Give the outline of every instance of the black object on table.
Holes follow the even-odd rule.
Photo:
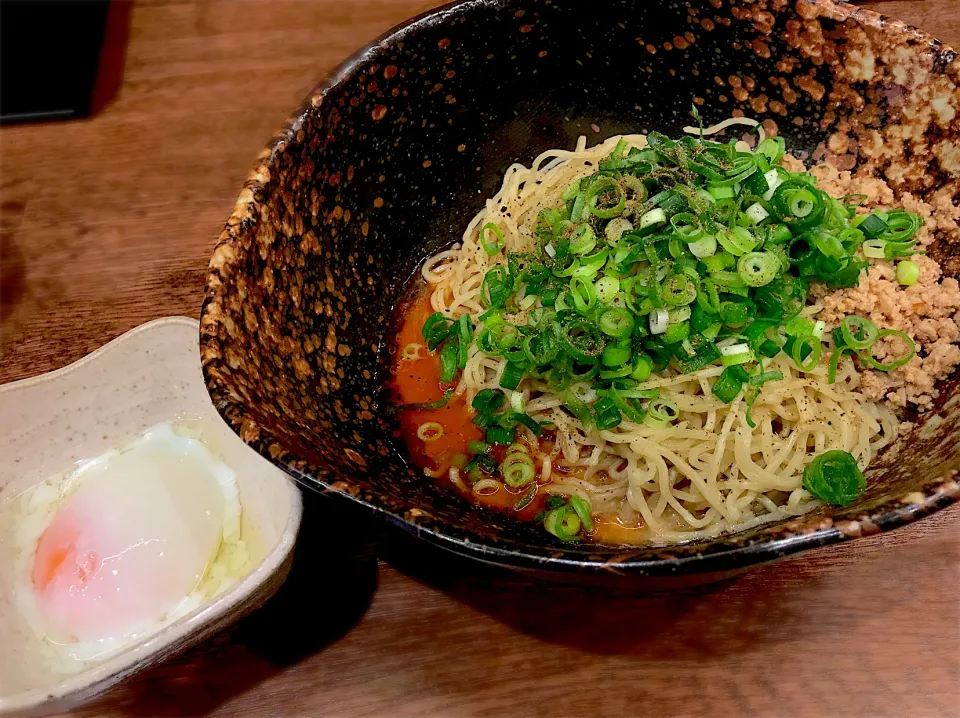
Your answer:
[[[111,5],[110,0],[0,0],[0,122],[5,123],[82,117],[97,111],[98,70],[102,69],[103,51]],[[119,0],[119,5],[127,5],[130,0]]]

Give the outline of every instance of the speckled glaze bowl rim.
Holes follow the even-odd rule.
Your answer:
[[[258,451],[307,488],[347,498],[392,524],[447,551],[506,568],[572,573],[617,574],[658,577],[719,572],[734,572],[806,551],[899,528],[941,510],[960,500],[960,485],[957,480],[958,468],[922,488],[923,501],[915,504],[906,498],[893,499],[854,520],[839,521],[827,518],[816,528],[786,537],[766,535],[746,544],[728,544],[729,539],[739,534],[727,534],[711,539],[710,550],[696,554],[676,556],[669,545],[644,547],[624,546],[622,561],[619,556],[567,558],[562,547],[549,557],[528,552],[521,543],[509,548],[484,544],[479,536],[476,541],[451,537],[431,527],[422,526],[380,506],[341,490],[273,457],[268,447],[279,442],[271,441],[249,441]],[[441,24],[449,17],[460,15],[478,7],[504,4],[504,0],[456,0],[415,16],[389,30],[348,57],[315,86],[261,152],[245,182],[257,184],[270,177],[270,170],[278,154],[296,142],[304,117],[322,105],[327,95],[369,62],[376,51],[388,43],[402,42],[409,34]],[[799,0],[844,15],[862,25],[876,27],[893,26],[949,53],[951,48],[920,29],[869,10],[834,0]],[[247,235],[259,222],[258,202],[247,190],[242,192],[216,247],[232,240],[232,227]],[[216,347],[216,335],[203,333],[204,324],[218,322],[210,314],[209,280],[201,314],[201,354],[206,344]],[[217,380],[202,363],[208,389],[213,393]],[[227,423],[242,437],[241,428],[227,417],[224,407],[216,406]],[[633,558],[637,548],[654,551],[654,558]],[[891,509],[898,501],[903,505]],[[269,436],[269,428],[261,427]]]
[[[60,709],[65,701],[73,708],[84,703],[137,672],[207,638],[248,613],[262,601],[260,596],[274,593],[286,576],[302,518],[302,503],[298,488],[290,485],[290,511],[277,544],[252,571],[225,592],[195,612],[175,621],[141,643],[78,674],[68,676],[48,690],[34,689],[0,698],[0,715],[37,715]],[[196,319],[183,316],[169,316],[146,322],[120,335],[89,354],[62,368],[24,379],[0,385],[0,395],[56,382],[101,359],[136,336],[175,324],[198,332],[199,324]]]

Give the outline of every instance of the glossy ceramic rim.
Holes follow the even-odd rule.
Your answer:
[[[68,699],[75,705],[88,701],[133,674],[186,648],[185,642],[201,641],[247,614],[258,605],[257,590],[265,586],[272,595],[286,576],[302,517],[302,503],[298,488],[291,484],[291,510],[277,544],[255,569],[224,593],[195,613],[180,618],[147,640],[79,674],[67,677],[52,690],[32,689],[0,698],[0,715],[15,714],[39,714],[57,707],[48,705]],[[32,377],[0,385],[0,395],[57,381],[98,360],[132,338],[160,327],[179,325],[199,331],[199,321],[188,317],[173,316],[157,319],[135,327],[73,363],[59,369]]]
[[[711,546],[724,546],[704,553],[677,556],[671,553],[671,546],[623,546],[624,558],[564,558],[562,547],[557,547],[557,555],[545,556],[528,552],[521,543],[509,548],[449,536],[432,527],[424,526],[305,473],[275,458],[266,449],[270,442],[254,442],[259,452],[306,487],[324,493],[344,496],[394,525],[448,551],[509,569],[548,570],[569,573],[618,574],[657,577],[740,570],[825,546],[896,529],[932,514],[960,500],[960,486],[956,479],[958,469],[924,487],[922,503],[893,499],[854,520],[826,520],[828,524],[802,533],[779,538],[766,535],[746,544],[725,544],[726,539],[741,534],[732,533],[712,539]],[[326,96],[370,61],[374,52],[387,42],[397,43],[413,32],[439,24],[476,6],[496,4],[498,0],[457,0],[418,15],[392,28],[351,55],[316,85],[262,151],[246,180],[255,184],[263,181],[263,171],[272,168],[277,154],[296,141],[304,116],[323,105]],[[244,192],[239,199],[218,244],[231,241],[230,227],[244,227],[248,233],[259,219],[256,199]],[[847,14],[859,24],[877,27],[889,22],[886,16],[834,0],[800,0],[809,4]],[[919,29],[911,28],[922,41],[939,46],[942,51],[950,51],[949,47]],[[224,419],[242,439],[241,427],[230,420],[221,407],[217,407]],[[203,302],[201,326],[209,320],[209,294]],[[203,370],[209,391],[217,384],[204,362]],[[632,558],[638,548],[656,552],[654,558]],[[207,341],[201,328],[201,354]],[[262,430],[269,435],[269,428],[261,426]]]

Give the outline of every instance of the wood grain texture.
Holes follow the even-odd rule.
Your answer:
[[[534,584],[423,547],[362,517],[341,503],[310,496],[294,574],[281,594],[253,617],[207,644],[138,677],[82,711],[82,715],[496,716],[533,714],[652,716],[960,716],[960,506],[895,533],[836,547],[761,569],[713,589],[660,596],[603,595]],[[395,23],[435,4],[426,0],[169,0],[137,3],[132,14],[123,85],[115,101],[93,120],[6,128],[0,133],[0,383],[63,366],[145,320],[169,314],[198,315],[206,262],[248,169],[263,143],[314,84],[348,54]],[[892,0],[860,4],[924,27],[955,47],[960,46],[960,13],[955,0]]]

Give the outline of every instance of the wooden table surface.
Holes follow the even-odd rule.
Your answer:
[[[594,595],[571,589],[523,584],[460,559],[436,554],[318,497],[308,497],[305,525],[291,581],[263,610],[216,639],[123,685],[83,711],[82,715],[422,716],[602,715],[607,716],[960,716],[960,505],[906,529],[779,563],[710,590],[658,596]],[[114,102],[93,120],[0,129],[0,383],[61,367],[144,321],[168,314],[198,315],[207,260],[248,169],[261,146],[312,86],[344,57],[394,24],[435,4],[429,0],[162,0],[134,6],[122,86]],[[862,3],[925,28],[960,48],[958,0]]]

